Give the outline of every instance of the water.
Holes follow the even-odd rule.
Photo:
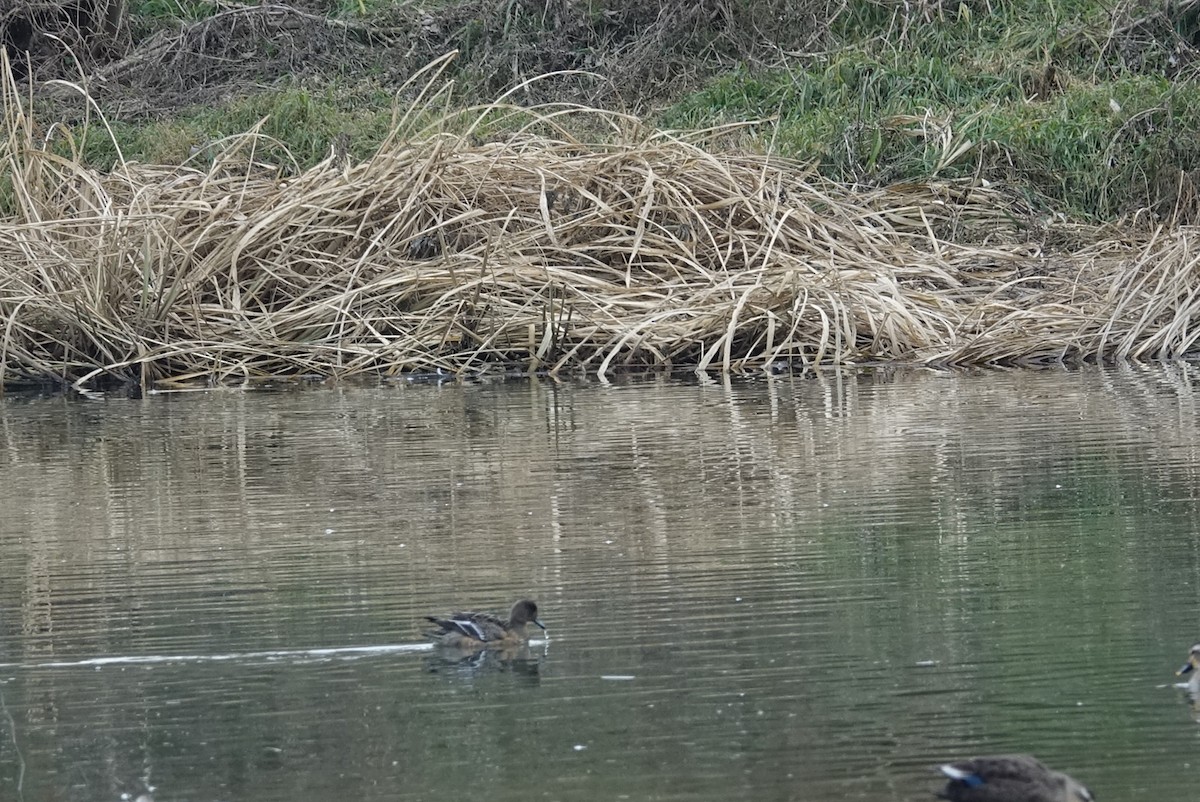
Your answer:
[[[1191,798],[1200,725],[1172,674],[1200,633],[1194,620],[1200,575],[1200,407],[1196,367],[1178,365],[1069,372],[893,373],[721,381],[642,379],[615,384],[530,382],[195,393],[86,402],[7,395],[0,404],[0,800],[113,800],[154,787],[156,800],[445,800],[480,794],[494,800],[927,800],[938,784],[932,764],[977,753],[1028,751],[1088,782],[1103,800]],[[474,606],[502,611],[524,595],[538,599],[550,633],[525,652],[456,663],[429,650],[421,637],[421,615]]]

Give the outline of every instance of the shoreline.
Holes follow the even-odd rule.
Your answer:
[[[303,4],[227,7],[197,0],[187,19],[161,18],[142,0],[130,0],[130,41],[116,62],[79,62],[80,77],[35,75],[55,64],[45,47],[29,56],[30,80],[0,75],[5,111],[0,152],[0,382],[47,381],[84,388],[111,381],[142,386],[274,376],[471,375],[482,367],[550,375],[666,368],[734,372],[874,362],[932,366],[1027,365],[1170,359],[1196,354],[1198,198],[1192,142],[1200,132],[1200,53],[1184,20],[1165,11],[1081,4],[1062,10],[1023,0],[976,10],[805,1],[771,31],[742,24],[775,12],[755,3],[700,21],[692,4],[670,2],[647,29],[642,5],[616,3],[600,18],[568,3],[551,16],[503,15],[482,0],[412,7],[372,0],[323,15]],[[205,43],[246,52],[286,27],[288,46],[213,67]],[[527,77],[525,56],[587,55],[600,61]],[[394,36],[404,25],[418,25],[427,38],[400,63]],[[801,22],[829,13],[818,48],[797,49],[815,30]],[[511,62],[512,79],[472,72]],[[605,103],[582,102],[603,87]]]
[[[302,374],[336,377],[470,371],[485,364],[524,365],[528,371],[597,373],[637,367],[741,372],[783,363],[794,369],[875,361],[939,366],[1170,359],[1196,350],[1196,231],[1185,226],[1142,233],[1018,218],[1012,193],[961,181],[860,190],[823,180],[808,167],[788,160],[710,148],[703,137],[631,127],[625,145],[538,135],[563,111],[492,107],[480,113],[532,115],[525,131],[486,142],[437,130],[396,138],[363,163],[336,155],[295,174],[254,159],[261,135],[234,136],[205,168],[128,164],[107,174],[59,158],[28,141],[0,148],[0,157],[17,164],[18,213],[0,220],[0,260],[8,267],[0,307],[4,379],[50,378],[85,385],[100,378],[144,383]],[[581,109],[573,112],[630,127],[629,116]]]

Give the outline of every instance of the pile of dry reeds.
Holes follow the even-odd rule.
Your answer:
[[[795,162],[704,147],[704,140],[654,132],[633,136],[638,121],[592,110],[487,108],[479,120],[510,114],[531,124],[499,141],[477,143],[475,133],[443,134],[436,123],[417,132],[414,120],[433,105],[428,94],[396,122],[397,135],[366,162],[353,164],[336,154],[312,169],[288,171],[257,159],[264,138],[254,132],[233,139],[204,167],[122,164],[103,174],[54,153],[9,82],[0,161],[0,369],[5,380],[24,378],[174,380],[302,373],[339,376],[435,370],[471,372],[499,365],[549,371],[666,365],[725,370],[887,360],[946,364],[1177,356],[1191,350],[1199,332],[1200,282],[1195,232],[1181,229],[1140,242],[1100,241],[1076,253],[1016,241],[1009,195],[978,186],[906,187],[862,193],[826,182]],[[588,115],[611,129],[606,144],[576,141],[557,125],[565,114]]]

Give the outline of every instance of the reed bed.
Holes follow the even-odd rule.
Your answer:
[[[371,159],[357,164],[337,153],[308,170],[262,156],[275,145],[255,130],[213,145],[211,162],[168,167],[123,163],[100,173],[65,155],[54,129],[39,127],[11,81],[6,82],[4,132],[0,150],[0,373],[5,381],[52,378],[84,385],[114,378],[149,384],[301,373],[335,377],[434,371],[608,372],[636,365],[730,371],[887,361],[950,365],[1176,357],[1191,352],[1200,333],[1197,231],[1183,228],[1123,239],[1084,231],[1091,244],[1076,249],[1029,240],[1030,215],[999,189],[967,184],[913,185],[864,192],[822,180],[802,164],[721,148],[719,131],[682,135],[644,129],[636,118],[564,105],[521,110],[498,103],[476,111],[476,123],[448,134],[447,118],[422,124],[440,102],[435,68],[415,103],[398,115],[394,134]],[[604,131],[585,141],[567,130]]]

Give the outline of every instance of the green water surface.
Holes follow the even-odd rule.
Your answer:
[[[1200,407],[1192,365],[1065,372],[871,372],[730,380],[649,378],[614,383],[513,381],[302,390],[228,390],[87,401],[10,395],[0,399],[0,800],[115,800],[153,787],[156,800],[749,800],[927,800],[938,786],[934,764],[985,752],[1028,751],[1086,781],[1103,801],[1189,799],[1197,780],[1200,727],[1172,674],[1200,633],[1196,601],[1200,570]],[[465,607],[503,610],[525,595],[539,600],[549,637],[516,654],[457,661],[424,649],[420,616]]]

